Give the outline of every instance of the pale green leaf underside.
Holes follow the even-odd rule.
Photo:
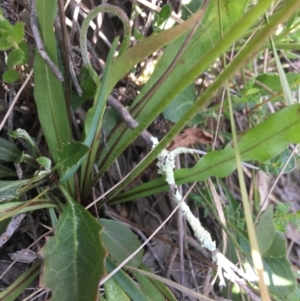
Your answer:
[[[140,247],[140,242],[137,237],[127,226],[122,223],[118,221],[109,220],[105,219],[100,219],[100,223],[104,228],[101,234],[101,237],[104,245],[114,260],[118,263],[120,263],[132,254],[136,249]],[[126,264],[133,267],[139,267],[142,261],[143,251],[140,251],[137,255]]]
[[[30,181],[28,180],[20,180],[16,181],[0,181],[0,201],[7,201],[14,198],[17,198],[19,194],[19,190],[22,186],[27,184]]]

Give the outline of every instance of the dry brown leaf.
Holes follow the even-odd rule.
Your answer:
[[[209,133],[202,130],[198,128],[186,128],[181,134],[177,135],[169,145],[167,148],[170,151],[175,149],[179,147],[187,147],[197,142],[205,144],[206,143],[212,143],[213,139],[213,136]]]

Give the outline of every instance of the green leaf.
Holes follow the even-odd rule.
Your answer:
[[[41,281],[44,287],[51,289],[52,295],[51,300],[69,301],[96,300],[99,282],[104,273],[104,264],[106,253],[101,242],[100,236],[100,232],[102,228],[93,216],[84,208],[75,202],[69,199],[66,207],[58,223],[55,236],[48,239],[46,244],[41,251],[44,262],[44,267]]]
[[[136,40],[138,41],[142,41],[144,38],[143,34],[140,33],[137,28],[134,27],[133,30],[133,34]]]
[[[80,72],[79,78],[80,88],[81,86],[83,92],[82,97],[86,100],[93,99],[95,96],[97,88],[99,85],[99,78],[97,74],[91,65],[84,65]]]
[[[29,55],[28,43],[27,42],[23,40],[20,44],[19,42],[19,47],[21,51],[22,49],[23,53],[24,57],[23,56],[23,61],[20,63],[23,64],[27,63]]]
[[[9,23],[9,21],[5,18],[1,9],[0,10],[1,14],[0,15],[0,36],[2,36],[12,31],[13,26]]]
[[[131,300],[136,301],[150,301],[145,295],[142,291],[140,287],[123,271],[119,270],[113,277],[127,294],[129,295]],[[118,265],[109,257],[108,257],[106,262],[106,266],[108,273],[115,269]]]
[[[19,194],[19,189],[23,186],[27,184],[30,180],[19,180],[17,181],[0,181],[0,201],[7,201],[14,198],[17,198]]]
[[[127,226],[120,222],[106,219],[100,219],[99,222],[105,228],[101,233],[101,237],[104,245],[110,254],[113,259],[118,263],[120,263],[132,254],[141,244],[137,237]],[[139,267],[142,261],[143,251],[142,249],[138,254],[127,263],[127,265],[135,267]]]
[[[122,288],[114,278],[110,278],[109,280],[104,283],[105,292],[105,296],[107,301],[116,301],[114,300],[123,301],[130,301],[130,299]]]
[[[19,74],[16,70],[10,69],[8,70],[7,70],[3,73],[2,78],[4,82],[8,83],[12,83],[16,82],[19,78]]]
[[[167,21],[170,16],[172,12],[172,9],[170,4],[168,4],[163,6],[160,12],[155,14],[155,20],[156,26],[160,26],[166,21]]]
[[[65,144],[61,153],[60,153],[58,166],[63,166],[66,171],[79,163],[85,156],[88,152],[89,151],[89,147],[84,144],[80,142],[73,142],[66,145]]]
[[[290,149],[286,148],[284,151],[275,157],[269,160],[268,160],[264,163],[259,165],[260,168],[267,173],[277,176],[282,172],[285,174],[290,172],[296,168],[296,159],[294,155],[292,157],[289,161],[289,163],[285,166],[284,170],[282,170],[286,162],[289,158],[292,152]]]
[[[282,301],[299,301],[300,299],[300,292],[299,283],[298,286],[295,291],[291,294],[287,296],[284,298],[282,298]]]
[[[0,139],[0,160],[2,160],[6,162],[12,162],[17,164],[23,161],[23,153],[11,142],[5,139],[1,138]]]
[[[18,214],[32,211],[47,208],[57,208],[57,204],[54,202],[50,200],[42,199],[35,199],[28,201],[24,202],[24,201],[20,202],[14,201],[2,203],[0,205],[0,221],[4,220],[10,217],[14,216]]]
[[[105,95],[107,88],[107,82],[110,72],[113,61],[114,53],[115,53],[118,41],[118,36],[113,42],[106,61],[106,65],[103,76],[101,85],[98,85],[95,97],[95,104],[88,112],[86,118],[84,127],[85,131],[85,135],[84,144],[92,148],[87,157],[83,161],[81,167],[81,171],[82,175],[80,185],[81,191],[83,196],[86,196],[88,194],[91,187],[92,177],[91,178],[94,163],[97,154],[99,150],[99,145],[103,122],[103,118],[106,110],[106,105],[107,99]]]
[[[165,298],[159,291],[151,281],[146,277],[145,276],[138,273],[134,273],[135,278],[149,297],[150,300],[161,301],[167,300]]]
[[[291,143],[300,143],[300,104],[295,104],[271,115],[263,122],[242,134],[239,138],[239,148],[241,156],[241,160],[246,161],[250,161],[254,160],[262,163],[277,155],[281,152]],[[210,152],[206,155],[193,167],[174,171],[176,182],[179,185],[195,181],[202,181],[210,177],[214,176],[222,178],[233,172],[236,167],[236,163],[234,150],[229,144],[224,150]],[[168,186],[165,181],[164,176],[157,179],[141,185],[114,198],[114,201],[124,201],[142,197],[169,190]]]
[[[293,212],[289,213],[292,204],[290,203],[282,203],[278,202],[276,205],[274,215],[274,224],[277,230],[281,232],[286,233],[286,229],[289,224],[291,223],[293,225],[300,231],[300,211]]]
[[[52,171],[51,170],[51,160],[49,158],[45,157],[40,157],[35,160],[48,172]]]
[[[155,287],[165,298],[165,300],[174,301],[176,301],[177,300],[170,290],[165,284],[160,281],[155,279],[149,278],[149,279]],[[146,265],[142,263],[140,267],[141,270],[151,273],[153,273],[153,271],[146,266]],[[157,299],[153,299],[151,300],[155,300]],[[134,273],[137,274],[139,273]]]
[[[8,42],[7,42],[6,38],[1,38],[0,36],[0,51],[4,51],[9,49],[11,48],[11,44]]]
[[[291,263],[287,259],[287,249],[286,240],[283,234],[275,230],[275,227],[273,221],[273,206],[270,206],[267,210],[263,212],[255,229],[258,240],[261,253],[263,259],[266,282],[270,292],[278,296],[285,296],[293,293],[296,287],[296,279],[291,267]]]
[[[256,77],[256,80],[260,82],[274,92],[281,92],[282,88],[279,75],[277,74],[271,73],[266,73]],[[297,73],[287,73],[286,76],[287,80],[292,91],[297,91],[298,87],[300,83],[300,75]],[[259,84],[254,84],[254,87],[259,89],[262,96],[268,96],[271,94],[267,90],[262,88]]]
[[[271,245],[274,240],[276,230],[273,224],[272,218],[273,214],[272,207],[269,207],[261,216],[259,221],[255,229],[256,229],[256,234],[261,253],[262,255],[269,249]]]
[[[193,104],[196,98],[196,89],[194,84],[188,86],[182,93],[175,98],[172,102],[163,112],[164,117],[168,120],[174,123],[177,123]]]
[[[55,163],[57,163],[60,157],[60,153],[66,144],[72,142],[71,130],[64,95],[62,83],[58,81],[48,66],[36,51],[34,63],[34,96],[37,107],[38,115],[44,135],[52,156]],[[47,53],[54,63],[56,65],[58,65],[56,40],[54,34],[53,25],[57,12],[57,0],[37,0],[36,3],[37,16],[39,21],[40,31]],[[67,184],[69,190],[75,195],[74,180],[72,177]],[[63,169],[59,167],[58,172],[60,176],[64,173]]]
[[[34,140],[25,130],[19,128],[14,131],[10,130],[8,133],[9,136],[15,139],[22,138],[20,139],[24,139],[27,143],[28,149],[30,149],[34,157],[37,157],[42,155]]]
[[[166,20],[170,17],[172,10],[171,5],[169,4],[165,5],[164,5],[159,13],[159,17],[165,21]]]
[[[24,35],[24,23],[16,23],[12,28],[12,30],[8,38],[9,42],[11,42],[13,44],[18,44],[22,42]]]
[[[23,50],[19,49],[15,49],[11,51],[10,51],[8,55],[7,62],[7,64],[8,68],[12,68],[18,65],[22,64],[23,61],[25,57]]]

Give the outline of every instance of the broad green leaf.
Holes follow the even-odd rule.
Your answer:
[[[255,229],[259,244],[259,248],[263,259],[265,281],[268,287],[270,293],[280,296],[285,296],[291,294],[295,289],[296,278],[291,268],[291,264],[287,259],[287,247],[286,240],[283,234],[275,230],[273,219],[272,206],[270,206],[267,210],[263,212]],[[249,276],[254,275],[252,259],[250,255],[251,249],[247,233],[243,230],[232,225],[231,223],[231,231],[237,238],[239,245],[243,250],[247,260],[244,264],[245,271]],[[234,246],[232,246],[232,241],[229,239],[229,248],[233,257],[229,257],[235,262],[239,260],[236,256],[236,250]]]
[[[0,300],[10,301],[14,301],[18,299],[17,298],[39,274],[40,273],[40,269],[41,263],[39,262],[35,262],[29,269],[23,273],[7,288],[0,292]]]
[[[9,23],[9,21],[5,18],[1,9],[0,7],[0,37],[5,36],[12,31],[13,26]],[[7,49],[2,49],[5,50]]]
[[[271,115],[263,122],[242,134],[239,138],[239,148],[241,156],[241,160],[246,161],[257,161],[261,163],[274,157],[283,151],[290,143],[300,143],[300,104],[295,104]],[[196,181],[202,181],[212,176],[221,177],[225,177],[235,170],[236,164],[234,150],[229,144],[224,150],[210,152],[206,155],[193,167],[174,171],[175,175],[176,183],[180,185],[186,183]],[[169,188],[165,181],[164,176],[157,179],[141,185],[114,198],[114,201],[124,201],[142,197],[168,190]]]
[[[142,291],[140,287],[123,271],[119,270],[113,277],[127,294],[131,297],[129,298],[134,301],[150,301]],[[106,262],[106,266],[108,273],[109,273],[117,267],[117,264],[109,257],[108,257]]]
[[[13,170],[1,164],[0,165],[0,178],[4,178],[17,177],[16,171]]]
[[[28,183],[31,180],[19,180],[15,181],[0,181],[0,201],[7,201],[11,199],[16,198],[18,197],[20,188]]]
[[[156,288],[165,298],[165,300],[174,301],[176,301],[177,300],[168,287],[163,283],[155,279],[149,278],[149,279]],[[146,266],[143,262],[139,268],[140,269],[147,272],[152,273],[154,272]]]
[[[300,211],[292,212],[289,213],[291,205],[293,204],[289,203],[282,203],[278,202],[276,205],[274,215],[274,224],[277,230],[281,232],[286,233],[286,229],[289,224],[291,224],[295,226],[300,233],[300,222],[299,224],[300,218]]]
[[[4,82],[9,83],[13,83],[17,81],[19,77],[19,73],[16,70],[10,69],[8,70],[7,70],[3,73],[2,78]]]
[[[280,92],[282,91],[282,87],[280,82],[280,78],[278,74],[270,73],[264,73],[266,74],[257,75],[256,80],[260,82],[274,92]],[[292,91],[297,91],[298,87],[300,83],[300,75],[297,73],[287,73],[286,76],[289,86]],[[259,89],[260,93],[262,96],[266,96],[270,95],[270,91],[269,93],[266,89],[264,89],[259,85],[254,83],[254,87]]]
[[[273,216],[272,207],[269,207],[261,216],[259,221],[255,229],[258,242],[262,256],[266,253],[269,249],[274,240],[274,239],[276,232],[275,228],[273,224],[272,217]]]
[[[23,52],[23,62],[22,60],[21,64],[25,64],[28,60],[29,54],[28,44],[27,42],[23,40],[20,44],[19,42],[19,50],[20,48]]]
[[[160,18],[164,20],[164,21],[168,19],[170,16],[172,12],[172,9],[170,4],[166,4],[168,5],[164,5],[159,13],[158,13]]]
[[[144,39],[144,35],[140,33],[138,29],[135,27],[133,29],[133,34],[136,40],[138,41],[142,41]]]
[[[8,68],[12,68],[18,65],[22,64],[23,61],[25,57],[23,50],[19,49],[15,49],[11,51],[10,51],[8,55],[7,62],[7,66]]]
[[[84,65],[80,72],[79,79],[80,86],[82,89],[82,93],[83,91],[82,97],[86,100],[92,99],[95,96],[97,88],[100,84],[98,75],[97,74],[91,65]]]
[[[11,44],[8,42],[7,42],[6,38],[1,38],[1,35],[0,38],[0,51],[4,51],[10,48],[11,48]]]
[[[151,279],[154,278],[154,279],[163,283],[171,287],[184,293],[191,298],[195,298],[197,300],[207,301],[211,301],[213,300],[200,293],[195,292],[195,291],[177,283],[163,277],[156,275],[151,272],[150,273],[144,270],[139,269],[131,267],[128,267],[128,270],[136,272],[146,276]],[[171,299],[165,299],[168,300],[174,300],[174,298],[169,298]]]
[[[275,227],[273,221],[273,206],[271,206],[264,212],[263,212],[257,225],[255,230],[257,235],[263,260],[266,282],[270,292],[278,296],[285,296],[293,293],[296,287],[296,279],[291,267],[291,263],[287,260],[287,249],[286,240],[283,234],[275,230]]]
[[[27,145],[28,147],[31,151],[33,156],[35,157],[42,156],[42,155],[34,140],[25,130],[19,128],[14,131],[10,130],[8,133],[9,136],[15,139],[16,139],[20,138],[25,140],[28,144]]]
[[[188,87],[179,95],[172,102],[163,112],[164,118],[174,123],[178,122],[181,118],[193,104],[196,98],[196,92],[195,85],[193,84]]]
[[[154,16],[154,21],[156,25],[156,26],[160,27],[170,16],[172,12],[172,9],[170,4],[165,4],[167,5],[164,5],[159,13],[155,13]]]
[[[107,301],[116,301],[114,300],[123,301],[130,301],[130,299],[126,294],[125,292],[114,278],[110,278],[109,280],[104,283],[105,295]]]
[[[34,80],[35,84],[34,89],[34,96],[37,107],[38,115],[43,131],[48,146],[55,163],[58,163],[60,153],[66,144],[72,141],[70,125],[64,96],[62,83],[57,80],[50,69],[36,51],[34,63]],[[49,56],[56,65],[58,65],[56,41],[53,30],[53,25],[57,12],[57,0],[37,0],[36,3],[37,16],[39,21],[41,35],[47,52]],[[72,177],[68,183],[70,192],[74,193],[74,182]],[[60,168],[57,172],[61,175],[64,171]]]
[[[120,263],[132,254],[141,244],[137,237],[127,226],[120,222],[106,219],[100,219],[99,222],[105,228],[101,233],[101,237],[104,245],[110,254],[113,259],[118,263]],[[127,265],[135,267],[139,267],[142,261],[143,251],[141,250],[138,254],[127,263]]]
[[[146,292],[149,297],[150,300],[162,301],[166,300],[165,298],[159,291],[151,281],[146,277],[138,273],[134,273],[134,276],[137,281],[141,286],[145,292]]]
[[[78,164],[84,157],[88,152],[89,151],[89,147],[84,144],[80,142],[72,142],[64,146],[59,156],[59,161],[58,166],[63,166],[64,170],[67,170]]]
[[[260,169],[275,176],[278,176],[281,172],[284,174],[289,173],[295,169],[296,167],[296,157],[293,155],[289,162],[285,167],[283,171],[283,168],[290,156],[292,152],[291,150],[287,148],[281,153],[275,157],[259,165]]]
[[[48,172],[52,171],[51,170],[51,160],[49,158],[45,157],[40,157],[35,160]]]
[[[35,199],[37,200],[33,200],[24,202],[24,201],[20,202],[14,201],[2,203],[0,205],[0,221],[4,220],[8,218],[16,215],[22,213],[47,208],[56,208],[57,206],[58,205],[54,202],[50,200],[44,199]]]
[[[300,290],[299,283],[296,289],[293,293],[289,295],[284,298],[281,299],[284,301],[299,301],[300,299]]]
[[[200,2],[201,3],[203,3],[203,1],[195,0],[190,0],[192,1],[187,1],[185,5],[182,5],[180,10],[181,12],[181,17],[184,21],[185,20],[189,17],[190,17],[191,13],[193,14],[198,10]]]
[[[44,266],[41,281],[42,285],[50,289],[52,293],[51,300],[67,301],[71,300],[74,301],[78,300],[95,301],[97,295],[99,282],[104,273],[104,264],[106,253],[100,238],[100,232],[102,228],[93,216],[84,208],[69,198],[68,203],[57,225],[56,233],[54,237],[49,238],[46,244],[41,251],[44,263]]]
[[[24,35],[24,23],[16,23],[12,28],[12,30],[8,38],[9,42],[13,44],[18,44],[22,42]]]

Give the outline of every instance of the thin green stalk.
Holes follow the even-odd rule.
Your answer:
[[[95,98],[96,103],[92,121],[91,126],[87,134],[84,144],[92,148],[83,162],[81,170],[80,187],[81,195],[85,196],[90,189],[92,178],[92,171],[100,140],[101,131],[102,127],[104,114],[106,110],[106,101],[105,96],[106,88],[106,84],[109,74],[110,68],[112,63],[115,50],[118,42],[118,38],[116,38],[113,43],[107,59],[106,66],[102,80],[102,84],[98,87]]]

